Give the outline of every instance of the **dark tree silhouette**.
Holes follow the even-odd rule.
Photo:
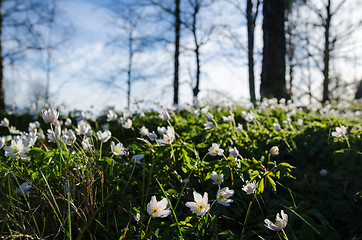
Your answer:
[[[362,97],[362,79],[359,83],[358,87],[357,88],[356,94],[355,95],[355,99],[361,99]]]
[[[3,0],[0,0],[0,112],[6,110],[5,101],[4,83],[3,72],[4,68],[3,63],[2,40],[3,19],[3,7],[2,9],[3,4]]]
[[[174,85],[173,83],[174,89],[174,98],[173,102],[174,106],[179,104],[179,69],[180,43],[181,24],[180,7],[180,0],[175,0],[175,9],[174,13],[175,19],[175,43],[174,64]]]
[[[153,43],[145,31],[141,28],[145,23],[146,15],[145,13],[146,9],[134,2],[123,2],[115,1],[109,6],[113,13],[111,20],[114,23],[117,30],[110,37],[108,45],[112,50],[112,52],[119,51],[121,55],[126,56],[127,60],[116,65],[116,76],[112,77],[110,81],[105,83],[114,85],[114,81],[120,78],[122,74],[126,74],[126,83],[127,87],[126,91],[127,95],[127,109],[130,110],[133,87],[134,82],[146,79],[146,73],[141,73],[141,67],[138,55],[147,50],[144,50]]]
[[[41,39],[43,36],[39,28],[43,24],[42,19],[43,15],[41,9],[44,9],[45,1],[8,0],[0,0],[0,76],[0,111],[5,111],[6,109],[5,101],[4,78],[4,68],[8,67],[18,60],[26,58],[29,51],[42,51],[43,47],[41,43]]]
[[[252,0],[247,0],[246,16],[247,20],[248,45],[248,61],[249,83],[249,87],[250,99],[253,104],[257,103],[256,102],[255,89],[254,63],[254,36],[256,20],[258,13],[260,2],[261,1],[257,0],[255,6],[255,11],[254,9],[254,5]]]
[[[324,62],[323,73],[324,78],[323,85],[323,96],[322,101],[323,103],[329,100],[329,86],[330,78],[329,74],[330,62],[331,45],[330,38],[331,18],[332,18],[331,5],[331,0],[328,0],[326,6],[326,16],[322,24],[325,32],[324,35],[324,47],[323,56],[324,54],[323,61]]]
[[[172,41],[174,45],[174,55],[173,62],[174,60],[173,85],[173,103],[176,107],[179,103],[179,87],[180,83],[179,79],[180,71],[180,58],[181,50],[180,52],[181,44],[182,23],[181,14],[182,10],[181,9],[181,0],[161,1],[163,0],[144,0],[144,5],[152,5],[160,9],[162,13],[166,13],[171,18],[172,26],[172,31],[174,35],[174,39]],[[170,42],[170,40],[162,39],[162,41]],[[161,17],[160,21],[165,21],[165,19]],[[160,36],[157,37],[160,38]]]
[[[187,29],[189,29],[192,35],[193,42],[193,46],[192,50],[194,54],[195,60],[195,65],[196,69],[194,79],[195,77],[195,82],[192,88],[193,94],[193,102],[197,104],[198,95],[200,91],[201,71],[201,51],[202,47],[208,43],[212,37],[213,34],[218,30],[219,26],[209,23],[207,27],[203,28],[200,27],[202,24],[201,12],[211,6],[215,2],[212,0],[188,0],[189,8],[190,8],[189,17],[186,18],[184,22]]]
[[[261,79],[260,91],[261,97],[272,98],[274,97],[279,99],[288,97],[285,88],[285,38],[284,22],[285,2],[284,0],[264,0],[263,5],[263,39],[264,43]]]

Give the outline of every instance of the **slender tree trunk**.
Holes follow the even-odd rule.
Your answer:
[[[260,90],[261,97],[273,98],[274,97],[278,99],[283,98],[288,98],[285,87],[285,37],[284,22],[285,0],[264,0],[263,5],[263,40],[264,42],[261,81]]]
[[[294,61],[295,55],[295,44],[293,36],[295,35],[294,32],[295,28],[296,28],[294,23],[288,19],[285,20],[289,23],[288,24],[286,28],[286,36],[287,34],[286,41],[286,56],[288,60],[287,63],[288,74],[288,78],[289,82],[288,82],[286,90],[290,97],[292,96],[293,83],[294,77],[294,69],[295,65]],[[288,15],[291,11],[291,9],[288,10],[287,18],[289,17]]]
[[[293,90],[294,74],[294,70],[295,64],[293,63],[294,59],[294,55],[295,47],[292,39],[288,39],[288,70],[289,82],[288,87],[286,90],[290,97],[292,96]]]
[[[324,103],[329,100],[329,85],[330,79],[329,75],[330,59],[330,32],[331,16],[332,18],[331,11],[331,0],[328,0],[328,2],[326,6],[327,16],[324,23],[323,23],[325,31],[324,38],[325,43],[324,44],[324,60],[323,75],[324,79],[323,84],[323,94],[322,103]]]
[[[131,90],[132,76],[133,52],[133,41],[132,32],[131,34],[130,32],[128,41],[129,47],[129,54],[127,74],[127,83],[128,87],[127,94],[127,110],[130,110],[131,98]]]
[[[356,91],[355,98],[353,99],[361,99],[362,97],[362,79],[359,83],[359,84]]]
[[[198,45],[195,49],[196,64],[196,84],[193,90],[193,93],[194,101],[197,101],[198,94],[200,91],[199,87],[200,83],[200,76],[201,72],[200,59],[199,47]]]
[[[3,24],[2,7],[3,2],[4,1],[0,0],[0,112],[6,111],[5,100],[4,84],[3,71],[4,69],[3,64],[2,45],[2,26],[3,28],[2,22]]]
[[[260,1],[257,2],[255,15],[254,13],[253,15],[253,5],[252,0],[247,0],[247,6],[246,11],[247,21],[248,43],[248,60],[249,82],[249,87],[250,99],[253,104],[257,103],[256,102],[255,87],[254,64],[254,37],[255,23],[257,15],[259,5]]]
[[[46,50],[47,54],[46,65],[46,75],[45,92],[45,104],[49,104],[49,95],[50,83],[51,65],[51,50],[49,45],[48,45]]]
[[[193,97],[194,103],[197,102],[198,93],[200,92],[199,86],[200,84],[201,67],[200,62],[200,47],[197,36],[196,32],[196,28],[197,16],[199,10],[199,6],[198,3],[195,7],[193,17],[192,30],[194,41],[195,47],[194,54],[195,52],[196,64],[196,83],[194,88],[193,89]]]
[[[48,2],[48,6],[49,17],[50,17],[47,23],[47,28],[48,34],[47,33],[46,57],[47,55],[46,64],[46,72],[45,93],[45,99],[44,99],[46,104],[49,104],[50,86],[51,77],[52,65],[52,39],[53,27],[55,15],[55,8],[56,8],[55,4],[56,4],[55,0],[51,0],[53,1]]]
[[[180,35],[181,27],[180,8],[180,0],[175,0],[175,46],[174,65],[174,97],[173,104],[177,106],[179,102],[179,65],[180,45]]]

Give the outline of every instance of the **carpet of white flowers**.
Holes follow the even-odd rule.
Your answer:
[[[297,107],[292,102],[272,100],[263,101],[255,108],[245,105],[230,104],[190,106],[183,109],[161,106],[155,111],[116,112],[112,109],[97,117],[87,112],[60,113],[56,108],[45,108],[40,112],[11,112],[1,115],[0,124],[0,239],[307,239],[361,239],[362,213],[362,183],[361,102],[353,102],[346,105],[329,104],[322,106]]]

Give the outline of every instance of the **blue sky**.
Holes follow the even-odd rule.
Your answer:
[[[53,101],[55,105],[65,104],[68,109],[92,109],[98,111],[108,106],[115,106],[116,109],[120,110],[126,107],[126,87],[125,80],[120,80],[116,87],[110,87],[97,83],[97,79],[104,80],[104,74],[110,72],[109,67],[117,61],[121,62],[126,57],[115,54],[105,46],[110,34],[115,29],[109,23],[108,9],[98,5],[99,1],[73,0],[62,1],[60,6],[64,13],[64,17],[72,23],[75,31],[73,36],[60,53],[56,54],[54,62],[57,66],[51,76],[51,91],[54,95]],[[247,73],[245,68],[241,68],[216,60],[210,59],[202,63],[201,98],[207,95],[214,95],[213,91],[219,91],[229,98],[236,100],[248,97]],[[150,81],[135,82],[132,87],[132,100],[143,99],[149,107],[155,100],[165,105],[171,105],[173,97],[172,86],[172,77],[173,65],[172,61],[173,49],[171,44],[166,49],[160,49],[150,53],[142,53],[143,61],[151,63],[156,59],[171,59],[164,65],[155,67],[168,68],[171,75]],[[180,98],[182,104],[192,103],[190,78],[187,72],[192,71],[194,60],[191,54],[185,54],[180,61],[185,74],[181,75]],[[29,84],[44,77],[44,72],[32,70]],[[19,104],[24,104],[24,100],[19,97],[13,100]],[[212,49],[214,47],[205,45],[205,53],[208,48]],[[239,74],[246,76],[240,79]],[[61,65],[56,64],[63,61]]]
[[[114,51],[105,45],[115,28],[110,24],[109,11],[104,5],[107,1],[85,0],[66,0],[59,2],[59,6],[64,13],[63,19],[74,26],[74,34],[68,43],[63,46],[61,51],[54,54],[54,70],[51,75],[51,89],[53,105],[65,105],[67,110],[78,109],[87,110],[91,109],[98,112],[108,106],[114,106],[118,111],[126,108],[126,86],[125,79],[119,78],[117,84],[110,86],[99,83],[108,78],[116,65],[126,62],[126,56]],[[218,47],[214,44],[206,44],[202,50],[205,57],[202,63],[202,70],[200,98],[209,98],[220,99],[226,97],[235,101],[245,100],[249,97],[248,88],[248,76],[246,64],[246,57],[239,60],[230,61],[211,54]],[[152,66],[145,70],[150,72],[167,69],[170,75],[147,81],[135,82],[132,87],[132,101],[143,98],[147,106],[153,105],[154,100],[166,105],[171,105],[173,96],[172,87],[172,77],[173,65],[172,60],[173,46],[169,45],[162,49],[155,49],[151,52],[146,52],[139,55],[139,61]],[[7,97],[9,103],[14,102],[19,105],[26,106],[29,101],[23,97],[28,95],[29,89],[34,83],[44,81],[44,71],[25,64],[20,66],[23,70],[19,72],[10,71],[6,72],[7,76],[16,80],[8,84],[9,93]],[[182,70],[180,77],[181,82],[180,91],[180,100],[182,104],[192,103],[192,92],[190,84],[190,75],[194,69],[194,60],[191,53],[182,54],[181,62]],[[260,63],[261,57],[257,53],[255,71],[257,96],[259,91]],[[256,33],[256,53],[260,52],[262,48],[261,24],[259,24]],[[246,28],[241,24],[237,30],[238,34],[246,41]],[[313,81],[313,88],[320,90],[321,83],[316,77]],[[186,36],[182,39],[183,43],[191,42],[190,38]],[[213,14],[220,14],[220,20],[223,12],[213,9]],[[159,59],[163,60],[162,64],[156,65],[154,59]],[[361,76],[360,67],[355,75]],[[235,13],[235,18],[243,18]],[[225,41],[226,50],[229,43]]]

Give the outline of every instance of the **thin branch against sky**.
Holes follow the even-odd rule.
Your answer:
[[[122,76],[125,72],[112,70],[113,66],[125,63],[125,54],[121,51],[117,53],[106,48],[108,36],[116,31],[109,22],[110,11],[108,7],[111,0],[104,1],[86,0],[71,0],[67,1],[60,1],[60,8],[68,15],[63,19],[73,23],[76,30],[66,49],[55,53],[58,64],[53,73],[54,82],[51,86],[53,92],[57,92],[56,105],[64,102],[71,108],[88,108],[93,105],[100,109],[107,105],[113,105],[121,110],[126,104],[118,95],[125,94],[125,87],[117,83],[118,90],[113,89],[101,88],[92,91],[92,85],[89,81],[111,82],[115,79]],[[247,89],[246,53],[243,49],[243,42],[247,38],[242,34],[246,32],[245,17],[235,13],[225,1],[217,1],[217,6],[205,12],[204,18],[210,18],[204,22],[202,27],[206,30],[211,20],[224,25],[223,31],[214,38],[204,37],[200,40],[208,40],[202,51],[202,68],[205,73],[203,76],[206,84],[201,87],[201,97],[205,97],[214,87],[216,92],[229,92],[235,101],[248,97]],[[168,59],[172,59],[172,35],[162,35],[167,29],[167,24],[156,26],[154,32],[148,24],[140,24],[153,34],[153,38],[158,40],[163,39],[158,45],[150,45],[140,56],[140,64],[146,64],[146,67],[139,67],[138,71],[147,77],[142,77],[143,81],[135,86],[134,98],[143,97],[150,101],[162,99],[163,103],[167,105],[172,103],[171,94],[166,91],[172,82],[172,64]],[[190,82],[189,69],[193,72],[195,68],[191,54],[186,51],[192,48],[192,33],[184,33],[182,37],[180,83]],[[14,69],[19,72],[16,76],[16,81],[25,88],[27,84],[39,78],[42,70],[27,62],[23,62]],[[260,50],[262,45],[261,38],[260,22],[257,21],[255,60],[255,74],[257,82],[260,74]],[[356,43],[351,56],[349,46],[334,53],[357,62],[356,53],[361,51],[361,46]],[[180,84],[181,103],[190,103],[192,100],[190,87],[186,84]],[[345,68],[357,78],[361,78],[361,70],[350,71],[351,69],[361,67],[351,62],[348,68],[345,61],[340,60],[339,65],[341,69]],[[300,70],[296,71],[296,83],[303,84],[301,71],[306,68],[305,59],[300,64]],[[310,41],[310,47],[315,46],[314,50],[310,49],[310,54],[316,54],[319,47],[318,42]],[[27,101],[15,95],[11,100],[25,106]],[[320,76],[313,71],[313,82],[321,81]],[[8,83],[13,77],[8,67],[6,74]],[[358,33],[353,35],[353,39],[361,39],[361,28]],[[311,58],[311,67],[315,68],[319,63]],[[315,36],[317,41],[319,35],[316,29],[311,29]],[[343,72],[342,77],[348,79],[353,78]],[[163,76],[155,77],[159,72],[164,72]],[[300,16],[306,16],[309,20],[310,15],[304,13]],[[235,43],[240,45],[239,50],[235,49]],[[224,37],[224,33],[228,33],[229,38]],[[349,4],[357,0],[348,0]],[[149,24],[156,19],[152,18],[148,23]],[[232,38],[237,39],[233,44]],[[300,21],[307,20],[301,17]],[[258,89],[258,81],[255,85]]]

